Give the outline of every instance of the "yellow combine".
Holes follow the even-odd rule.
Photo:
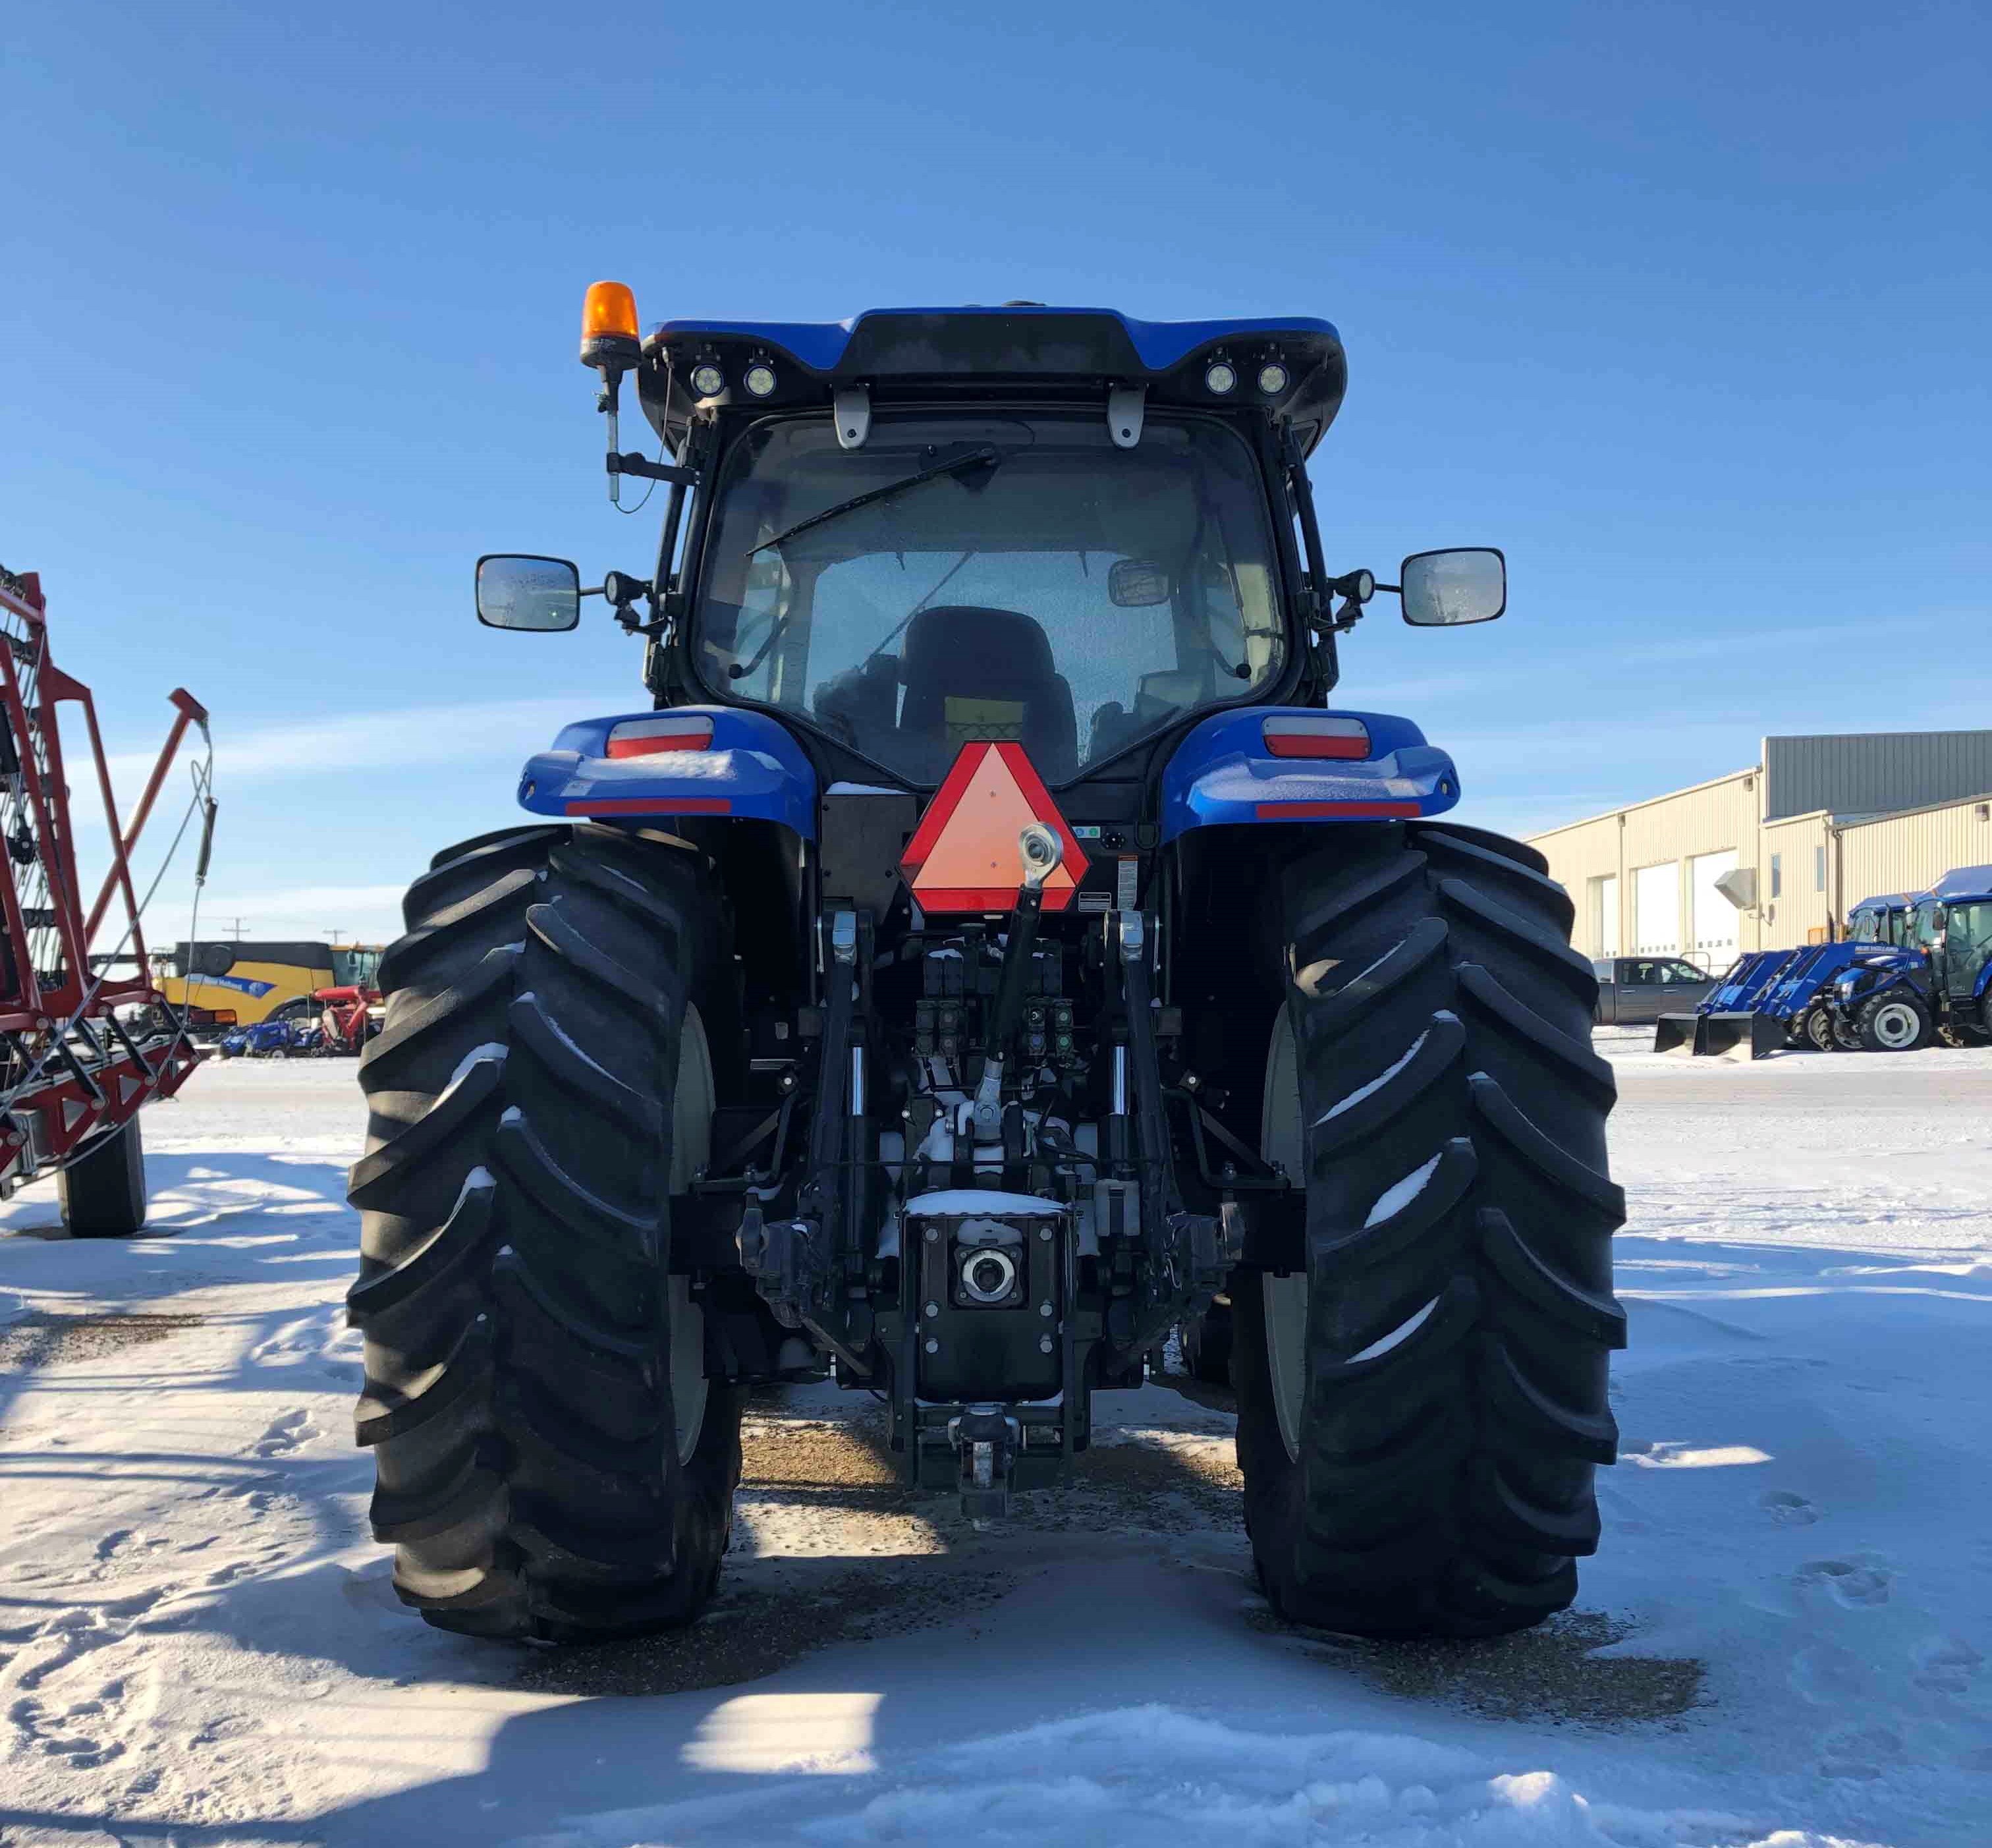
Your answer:
[[[202,1009],[244,1026],[295,1013],[316,1015],[320,1007],[312,998],[319,989],[336,986],[375,989],[382,946],[354,944],[334,945],[321,941],[246,940],[178,942],[162,962],[159,985],[172,1006]]]

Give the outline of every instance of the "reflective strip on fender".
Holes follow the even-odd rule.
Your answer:
[[[572,800],[565,802],[565,812],[570,816],[595,816],[614,815],[728,815],[733,811],[730,798],[708,797],[657,797]]]
[[[1264,821],[1287,819],[1340,818],[1358,819],[1419,818],[1423,811],[1416,801],[1264,801],[1255,805],[1255,818]]]

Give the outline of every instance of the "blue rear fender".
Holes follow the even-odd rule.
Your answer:
[[[563,729],[551,749],[530,757],[521,774],[518,801],[530,813],[563,818],[594,818],[639,824],[645,819],[698,816],[775,822],[805,840],[816,838],[817,781],[814,768],[787,729],[765,714],[722,705],[672,708],[578,721]],[[616,726],[663,718],[710,719],[711,742],[702,748],[670,750],[642,756],[612,758],[608,755],[609,733]]]
[[[1275,706],[1249,708],[1214,716],[1193,727],[1178,745],[1161,780],[1161,840],[1165,843],[1194,828],[1208,826],[1300,822],[1330,823],[1428,818],[1449,811],[1460,800],[1459,777],[1449,753],[1427,744],[1421,730],[1409,719],[1383,713]],[[1267,719],[1328,718],[1359,720],[1370,734],[1370,755],[1360,760],[1275,757],[1264,740]]]

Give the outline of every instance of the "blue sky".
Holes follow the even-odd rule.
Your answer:
[[[0,317],[0,562],[44,574],[62,661],[97,688],[128,796],[179,681],[215,710],[223,822],[205,919],[240,917],[253,933],[392,932],[399,890],[439,845],[510,819],[517,767],[565,717],[641,705],[636,651],[601,615],[565,638],[481,631],[469,606],[473,557],[513,548],[646,571],[655,527],[606,506],[590,379],[574,358],[581,293],[599,275],[629,281],[646,323],[678,314],[834,319],[868,306],[1031,298],[1172,316],[1324,313],[1351,352],[1349,403],[1315,466],[1331,565],[1379,569],[1426,545],[1499,542],[1510,555],[1509,616],[1471,632],[1409,632],[1383,606],[1345,647],[1344,702],[1407,712],[1459,758],[1472,818],[1526,830],[1747,763],[1762,733],[1992,725],[1992,531],[1986,330],[1992,326],[1992,24],[1979,6],[1512,6],[880,5],[711,10],[70,5],[14,17],[0,62],[10,115]],[[181,880],[154,934],[184,931]]]

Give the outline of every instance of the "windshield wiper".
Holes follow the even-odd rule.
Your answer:
[[[769,631],[753,656],[744,664],[737,661],[728,666],[728,679],[738,681],[746,677],[759,668],[776,643],[789,627],[791,618],[785,615],[772,623]]]
[[[850,512],[899,494],[927,481],[978,466],[995,466],[1001,459],[1001,452],[992,444],[962,453],[905,477],[853,497],[807,518],[747,549],[746,557],[779,546],[801,533]]]

